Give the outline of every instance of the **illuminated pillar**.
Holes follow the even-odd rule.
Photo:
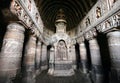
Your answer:
[[[87,73],[88,72],[87,65],[87,53],[86,48],[84,43],[80,43],[82,44],[79,44],[80,53],[81,63],[82,67],[82,71],[83,73]]]
[[[93,40],[89,40],[89,44],[91,56],[92,68],[92,78],[94,82],[95,83],[103,83],[103,69],[101,60],[100,49],[98,43],[96,39],[91,39]]]
[[[24,38],[24,33],[25,29],[24,28],[21,24],[16,23],[12,23],[7,26],[7,30],[3,40],[3,43],[1,51],[0,60],[0,83],[6,83],[11,80],[8,79],[14,77],[15,77],[17,73],[19,73],[21,66],[21,61],[22,53]]]
[[[111,62],[111,68],[110,79],[112,83],[119,83],[120,81],[120,31],[113,31],[108,33],[107,32],[108,42],[109,47]]]

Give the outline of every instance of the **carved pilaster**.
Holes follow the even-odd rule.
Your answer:
[[[3,43],[1,51],[0,60],[0,83],[7,83],[4,81],[8,81],[10,79],[6,79],[6,77],[11,78],[11,77],[15,77],[17,73],[19,73],[21,66],[21,62],[22,52],[24,40],[24,33],[25,29],[24,28],[21,24],[16,23],[12,23],[7,26],[7,30],[3,40]],[[4,80],[5,79],[7,80]]]

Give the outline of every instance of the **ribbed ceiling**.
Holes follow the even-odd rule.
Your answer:
[[[96,0],[35,0],[36,2],[36,4],[39,10],[41,17],[46,28],[48,28],[54,31],[55,31],[55,26],[54,22],[55,22],[56,15],[59,9],[63,9],[65,13],[67,20],[66,18],[67,22],[67,31],[71,29],[76,27],[84,16],[85,16],[92,6],[95,4]]]

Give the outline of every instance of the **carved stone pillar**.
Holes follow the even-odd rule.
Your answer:
[[[21,61],[22,53],[24,38],[24,33],[25,29],[24,28],[21,24],[16,23],[12,23],[8,25],[6,33],[3,40],[3,43],[1,51],[0,60],[0,83],[7,83],[5,82],[9,83],[8,80],[9,82],[9,78],[14,77],[15,77],[18,72],[19,74],[19,71],[21,67]]]
[[[41,70],[46,70],[48,66],[47,61],[47,46],[43,44],[42,45],[42,50],[41,63]]]
[[[100,50],[96,39],[91,39],[93,40],[89,40],[89,43],[90,47],[89,45],[90,49],[91,56],[92,68],[92,78],[94,82],[95,83],[103,83],[103,69],[101,61]]]
[[[111,60],[111,70],[110,77],[111,83],[120,83],[120,31],[112,31],[114,32],[110,32],[107,34],[108,40],[109,48]]]
[[[87,73],[88,72],[87,63],[87,53],[86,48],[84,43],[80,43],[82,44],[79,44],[80,53],[81,63],[82,67],[82,71],[83,73]]]
[[[35,37],[32,35],[31,34],[26,45],[25,51],[24,62],[25,70],[23,80],[22,82],[25,83],[34,83],[34,79],[35,67],[35,54],[36,50],[35,52],[36,48],[36,37]]]
[[[50,52],[49,65],[49,67],[48,74],[53,75],[54,69],[54,64],[55,56],[55,52],[53,47],[51,47]]]
[[[41,51],[41,42],[39,41],[37,42],[36,53],[35,59],[36,69],[36,70],[37,75],[40,71],[40,63]]]
[[[71,45],[71,50],[70,55],[72,55],[72,59],[73,69],[76,69],[77,68],[76,55],[75,49],[75,45],[73,45],[72,47]]]

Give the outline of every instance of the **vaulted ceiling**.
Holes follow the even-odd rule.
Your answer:
[[[35,0],[36,2],[36,4],[39,10],[41,17],[46,28],[48,28],[54,31],[55,31],[55,27],[54,23],[55,21],[56,15],[59,9],[63,9],[65,13],[67,20],[66,18],[67,22],[67,31],[73,28],[77,27],[77,26],[81,20],[88,12],[91,8],[96,2],[98,0]]]
[[[96,2],[98,0],[33,0],[36,2],[36,6],[37,6],[39,11],[45,27],[55,32],[55,23],[54,25],[55,21],[56,15],[59,9],[63,9],[65,13],[67,20],[66,18],[67,22],[67,31],[72,29],[78,26],[79,23],[88,12],[91,8]],[[2,8],[9,7],[9,5],[11,1],[12,0],[0,0],[0,9]]]

